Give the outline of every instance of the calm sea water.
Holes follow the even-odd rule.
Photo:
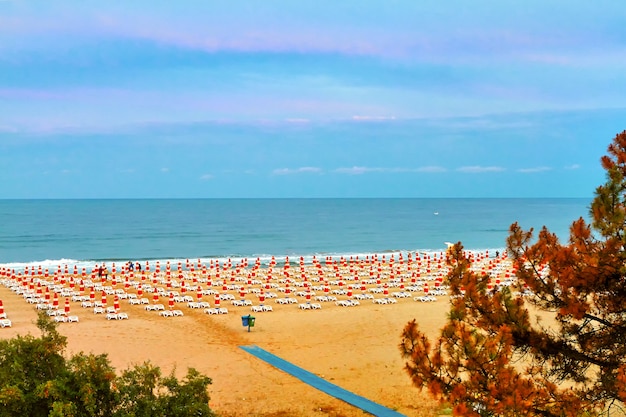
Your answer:
[[[299,257],[377,254],[410,251],[439,251],[446,247],[445,242],[462,242],[467,249],[503,249],[510,224],[517,221],[526,229],[547,226],[562,239],[567,239],[569,224],[581,216],[587,218],[590,200],[586,199],[187,199],[140,200],[0,200],[0,265],[21,268],[28,264],[51,264],[74,263],[86,265],[104,261],[111,262],[194,259],[257,258],[269,259],[270,255]]]

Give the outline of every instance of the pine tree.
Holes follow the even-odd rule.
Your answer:
[[[400,351],[406,360],[405,368],[415,386],[427,389],[443,402],[452,404],[455,415],[544,416],[565,416],[598,415],[619,408],[626,398],[626,130],[615,137],[601,163],[607,174],[606,183],[595,190],[595,197],[590,208],[591,225],[580,218],[571,224],[569,242],[565,244],[544,227],[535,237],[532,229],[525,231],[516,223],[511,226],[506,245],[517,279],[514,287],[490,288],[490,276],[470,271],[471,263],[460,242],[449,249],[446,261],[450,269],[447,280],[452,296],[448,320],[437,340],[432,342],[421,332],[415,319],[403,329]]]

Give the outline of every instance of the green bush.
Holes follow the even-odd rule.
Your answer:
[[[95,416],[134,417],[185,417],[189,416],[206,417],[216,416],[209,406],[208,387],[212,380],[190,367],[185,378],[178,380],[174,375],[174,370],[169,376],[162,376],[160,368],[148,362],[129,368],[117,376],[106,354],[98,355],[79,353],[67,359],[63,356],[68,340],[57,331],[57,325],[44,314],[40,314],[36,324],[42,334],[39,338],[29,335],[0,341],[0,417],[22,415],[37,417],[72,417]]]

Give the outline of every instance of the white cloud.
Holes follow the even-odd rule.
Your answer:
[[[338,168],[334,170],[334,172],[342,174],[355,175],[361,175],[368,172],[374,172],[382,170],[379,168],[372,168],[356,166],[352,166],[354,167],[346,168]]]
[[[517,171],[521,173],[535,173],[548,171],[552,170],[552,168],[543,166],[539,167],[526,168],[518,169]]]
[[[466,166],[458,168],[457,167],[457,171],[465,173],[480,173],[497,172],[501,172],[506,170],[502,167],[494,166]]]
[[[357,121],[383,121],[396,120],[396,116],[378,116],[358,115],[354,115],[353,117],[352,115],[352,120]]]
[[[323,171],[319,168],[315,167],[299,167],[301,168],[296,168],[294,169],[290,168],[286,168],[276,169],[272,171],[273,176],[274,175],[288,175],[306,173],[320,173]]]
[[[566,171],[567,170],[575,170],[580,169],[581,166],[578,164],[571,164],[573,165],[565,166]]]
[[[214,177],[213,175],[209,174],[205,174],[201,176],[200,179],[204,181],[212,180]]]
[[[164,167],[159,170],[163,173],[167,173],[171,170],[167,167]]]
[[[400,167],[390,168],[372,167],[355,166],[351,167],[344,167],[335,169],[333,172],[341,174],[356,175],[361,175],[367,173],[431,173],[446,172],[445,168],[438,166],[428,166],[416,168],[404,168]]]

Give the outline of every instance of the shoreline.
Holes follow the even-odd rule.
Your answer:
[[[260,261],[263,266],[267,267],[274,258],[276,265],[283,266],[287,257],[292,266],[298,266],[301,257],[309,267],[315,260],[324,260],[328,258],[338,261],[342,259],[350,259],[363,260],[374,257],[382,259],[383,255],[387,259],[391,256],[397,257],[401,254],[406,258],[409,254],[413,256],[418,255],[438,256],[446,252],[446,247],[440,248],[433,248],[406,250],[395,250],[371,252],[325,253],[280,255],[270,254],[245,256],[241,255],[232,255],[197,257],[192,258],[184,257],[140,258],[125,259],[121,258],[101,259],[53,259],[22,261],[12,261],[0,262],[0,268],[11,269],[22,272],[25,268],[39,267],[48,268],[50,273],[57,271],[59,267],[67,266],[72,268],[75,264],[79,269],[86,268],[90,270],[98,265],[103,264],[120,266],[128,262],[139,262],[144,269],[148,264],[153,271],[157,263],[164,265],[168,263],[175,265],[182,264],[184,270],[190,270],[185,266],[190,263],[208,265],[215,262],[225,263],[229,261],[236,264],[243,261],[254,262]],[[507,248],[503,247],[475,248],[464,248],[469,253],[482,253],[487,252],[493,256],[496,252],[505,253]]]

